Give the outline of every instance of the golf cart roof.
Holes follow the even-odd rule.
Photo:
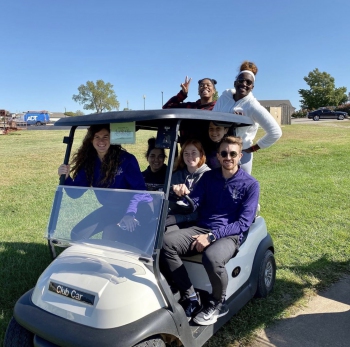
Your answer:
[[[157,128],[163,121],[176,120],[193,120],[197,121],[201,120],[223,122],[228,122],[235,127],[244,126],[248,126],[253,124],[249,118],[239,115],[228,113],[208,111],[209,110],[187,109],[158,109],[156,110],[143,110],[121,111],[116,111],[100,113],[96,113],[82,116],[69,117],[61,118],[53,124],[56,126],[87,126],[95,124],[121,123],[128,122],[136,122],[138,128],[146,128],[144,129]]]

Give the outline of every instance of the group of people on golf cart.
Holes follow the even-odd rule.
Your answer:
[[[252,166],[252,153],[273,144],[281,135],[280,127],[266,109],[261,106],[251,93],[254,86],[257,69],[254,63],[244,61],[234,83],[235,89],[226,90],[217,102],[213,101],[216,83],[214,79],[206,78],[199,80],[198,92],[200,99],[193,103],[184,103],[191,80],[186,77],[179,93],[165,104],[164,108],[175,107],[204,109],[239,114],[253,119],[253,125],[236,130],[236,136],[230,135],[230,124],[220,124],[213,122],[205,123],[206,128],[188,127],[185,121],[180,131],[181,149],[172,179],[174,193],[181,197],[188,193],[194,203],[195,211],[189,215],[169,214],[166,223],[167,227],[161,252],[160,263],[161,270],[171,286],[176,287],[181,293],[181,303],[188,319],[200,325],[210,325],[229,311],[225,303],[225,297],[228,280],[225,264],[234,256],[255,218],[259,197],[259,182],[250,175]],[[164,182],[166,169],[164,149],[155,147],[155,139],[150,139],[146,157],[150,166],[141,174],[136,158],[118,145],[110,144],[109,125],[94,125],[89,128],[82,145],[72,159],[72,167],[62,164],[57,171],[59,175],[66,175],[65,184],[70,185],[102,187],[137,190],[160,190]],[[212,286],[212,292],[208,301],[202,306],[180,257],[203,253],[202,261]],[[134,210],[128,210],[121,221],[130,232],[137,227]],[[252,144],[259,125],[265,130],[266,135],[254,145]],[[203,134],[208,134],[212,144],[202,143]],[[170,228],[174,224],[184,228]]]

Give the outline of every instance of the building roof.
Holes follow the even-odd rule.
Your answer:
[[[64,113],[60,112],[50,112],[50,118],[62,118],[66,117]]]
[[[276,107],[286,105],[294,108],[289,100],[259,100],[259,102],[262,106],[267,107]]]

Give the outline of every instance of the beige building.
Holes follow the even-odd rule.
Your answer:
[[[259,100],[260,104],[266,108],[272,115],[277,121],[279,125],[290,125],[291,123],[291,116],[295,111],[296,108],[292,106],[292,105],[289,100]]]

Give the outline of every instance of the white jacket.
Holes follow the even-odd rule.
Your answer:
[[[217,101],[212,112],[243,113],[242,117],[247,117],[253,121],[253,125],[245,127],[240,127],[236,128],[236,136],[242,137],[243,143],[243,149],[247,149],[252,145],[259,126],[260,125],[266,133],[262,138],[257,141],[258,146],[262,149],[270,146],[276,142],[281,137],[282,133],[281,128],[273,117],[258,101],[251,92],[245,97],[236,102],[233,98],[236,89],[227,89],[222,94]]]

